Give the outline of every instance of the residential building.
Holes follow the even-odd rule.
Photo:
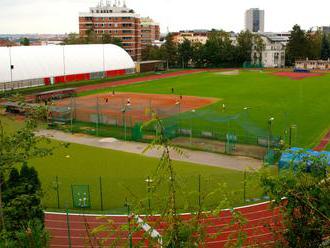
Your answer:
[[[17,45],[16,43],[7,39],[0,39],[0,47],[14,46]]]
[[[295,61],[295,67],[296,69],[313,70],[329,70],[330,68],[330,59],[326,60],[308,60],[308,58],[305,60],[301,60]]]
[[[121,39],[123,47],[131,56],[135,61],[139,61],[141,58],[141,23],[140,16],[136,14],[134,10],[127,7],[125,3],[121,5],[116,1],[114,5],[107,1],[107,3],[103,5],[102,1],[95,7],[91,7],[89,12],[83,12],[79,13],[79,33],[81,37],[87,37],[89,31],[91,30],[95,32],[98,37],[102,37],[103,35],[108,34],[112,37],[116,37]]]
[[[154,45],[155,42],[160,40],[160,28],[159,24],[153,21],[150,17],[145,17],[147,18],[141,18],[141,40],[142,48],[146,47],[148,45]]]
[[[257,8],[251,8],[245,12],[245,29],[250,31],[251,32],[264,32],[264,24],[265,14],[264,10],[261,10]]]
[[[330,34],[330,26],[323,26],[319,28],[320,30],[326,34]]]
[[[259,64],[261,63],[264,67],[271,68],[281,68],[285,66],[285,50],[287,42],[287,37],[278,36],[274,33],[261,33],[258,35],[260,35],[263,41],[264,45],[264,47],[261,53],[257,51],[257,49],[256,45],[253,45],[253,50],[251,55],[252,63],[255,64]]]
[[[178,44],[182,44],[186,38],[186,40],[188,40],[193,43],[200,43],[204,44],[206,43],[208,39],[208,35],[209,31],[207,30],[189,30],[187,31],[181,31],[173,33],[173,41]]]

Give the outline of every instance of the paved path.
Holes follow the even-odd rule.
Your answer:
[[[148,145],[144,143],[121,141],[111,138],[102,138],[78,134],[71,134],[53,130],[42,130],[37,134],[65,142],[74,143],[96,147],[143,155],[149,157],[160,157],[160,152],[154,149],[144,153],[143,152]],[[173,160],[182,161],[198,164],[202,164],[210,166],[238,170],[242,171],[247,168],[258,169],[262,167],[262,161],[252,158],[237,156],[231,156],[213,153],[183,149],[184,156],[179,155],[173,151],[171,155]]]

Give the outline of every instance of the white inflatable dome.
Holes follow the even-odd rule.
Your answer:
[[[92,44],[90,45],[59,45],[35,46],[0,47],[0,82],[11,82],[35,79],[39,79],[70,75],[98,72],[105,72],[123,70],[131,70],[135,68],[135,65],[129,54],[123,49],[115,45],[109,44]]]

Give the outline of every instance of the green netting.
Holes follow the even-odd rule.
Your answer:
[[[137,141],[142,140],[143,138],[142,128],[142,124],[140,123],[136,123],[133,128],[132,131],[132,140]]]
[[[90,195],[89,185],[71,185],[72,195],[73,208],[91,208],[91,204]]]
[[[263,64],[261,63],[257,63],[247,62],[247,61],[243,63],[243,68],[247,69],[260,68],[264,68]]]

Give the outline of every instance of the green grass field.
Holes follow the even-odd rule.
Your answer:
[[[42,159],[35,159],[29,163],[38,170],[44,192],[43,203],[46,209],[57,209],[56,178],[57,175],[59,184],[60,208],[72,207],[71,185],[84,185],[86,184],[90,186],[92,210],[100,210],[101,206],[100,199],[100,177],[102,177],[103,199],[104,209],[109,213],[124,213],[123,205],[127,196],[130,199],[136,198],[143,199],[147,197],[147,189],[145,181],[147,177],[152,175],[157,165],[158,159],[150,158],[144,156],[74,144],[70,144],[69,148],[59,148],[52,156]],[[226,207],[235,206],[243,205],[243,181],[244,177],[243,172],[205,166],[181,162],[175,162],[175,167],[183,190],[179,190],[180,205],[183,206],[183,201],[188,194],[186,193],[193,193],[189,198],[190,201],[197,203],[198,175],[202,175],[202,180],[201,189],[203,194],[211,192],[217,188],[219,184],[225,183],[228,189],[222,192],[231,192],[235,194],[230,198],[233,202]],[[4,126],[9,132],[21,127],[24,123],[0,116]],[[256,184],[251,181],[247,185],[247,198],[251,198],[260,197],[261,192]],[[223,201],[223,194],[217,194],[207,201],[206,205],[210,206],[217,202]]]
[[[252,123],[256,128],[267,132],[267,122],[270,117],[274,117],[273,128],[274,133],[283,137],[289,126],[293,124],[298,125],[294,132],[294,145],[309,148],[315,146],[319,141],[321,137],[330,127],[330,99],[329,95],[330,89],[330,74],[321,77],[309,78],[301,80],[294,80],[284,77],[275,76],[268,72],[250,71],[241,71],[239,75],[219,75],[218,73],[208,72],[171,78],[125,86],[117,87],[115,91],[152,93],[163,94],[170,94],[171,88],[175,88],[175,93],[178,94],[208,97],[216,97],[223,100],[219,103],[205,108],[203,111],[219,111],[219,115],[224,117],[242,112],[245,107],[250,107],[248,113],[250,120],[248,127]],[[204,127],[209,124],[196,120],[192,125]],[[221,113],[220,108],[223,102],[227,107],[226,113]],[[86,94],[92,94],[102,92],[109,92],[109,90],[102,90],[83,93]],[[222,124],[212,124],[214,129]]]

